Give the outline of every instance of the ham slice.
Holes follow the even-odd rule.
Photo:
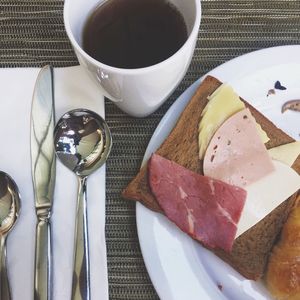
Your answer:
[[[262,141],[258,132],[256,123],[249,110],[245,108],[228,119],[221,125],[212,138],[206,151],[203,163],[203,170],[204,174],[213,178],[221,180],[227,183],[241,187],[245,187],[255,182],[269,174],[275,170],[274,166],[266,148]]]
[[[177,164],[158,155],[153,154],[149,162],[149,183],[152,191],[162,209],[167,217],[172,221],[183,231],[210,248],[220,248],[228,252],[231,251],[233,243],[237,230],[237,224],[240,218],[246,197],[246,191],[242,189],[191,171]]]

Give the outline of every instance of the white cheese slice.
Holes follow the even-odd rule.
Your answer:
[[[274,159],[282,162],[288,165],[288,166],[292,166],[295,161],[300,154],[300,141],[296,141],[296,142],[289,143],[287,144],[272,148],[268,150],[270,156]]]
[[[300,177],[297,172],[285,164],[275,160],[273,160],[275,171],[266,176],[245,188],[247,192],[247,196],[245,204],[238,226],[236,238],[252,227],[266,216],[273,210],[297,191],[300,189]]]

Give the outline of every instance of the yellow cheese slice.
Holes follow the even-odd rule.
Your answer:
[[[272,161],[276,170],[258,181],[246,187],[247,195],[245,204],[238,226],[236,238],[252,227],[266,216],[279,205],[300,189],[300,177],[297,172],[285,164],[275,160]]]
[[[230,85],[226,84],[222,84],[215,92],[208,97],[208,102],[201,114],[202,118],[199,124],[199,136],[198,140],[199,146],[199,158],[203,159],[205,152],[210,141],[212,137],[215,133],[222,123],[234,114],[241,110],[245,109],[245,104],[241,101],[237,93],[235,93],[233,89]],[[257,124],[258,130],[262,140],[265,143],[269,141],[267,135],[262,129],[259,124]]]
[[[288,165],[288,166],[292,166],[295,161],[300,154],[300,141],[296,141],[296,142],[289,143],[287,144],[272,148],[268,150],[270,156],[274,159],[282,162]]]
[[[263,143],[266,144],[270,139],[267,134],[262,128],[260,124],[256,123],[256,124],[258,131],[258,132]]]

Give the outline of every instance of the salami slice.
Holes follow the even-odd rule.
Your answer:
[[[237,224],[240,218],[244,205],[246,197],[246,191],[241,188],[233,186],[215,179],[195,173],[181,166],[158,155],[153,154],[149,163],[149,183],[152,191],[166,216],[178,226],[183,231],[210,248],[220,248],[228,252],[231,250],[237,230]]]

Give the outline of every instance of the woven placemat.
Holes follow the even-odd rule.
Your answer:
[[[147,118],[139,119],[131,118],[120,111],[110,102],[106,100],[106,117],[113,134],[114,146],[107,167],[107,223],[106,228],[108,257],[109,287],[110,299],[159,299],[146,272],[138,241],[135,219],[135,204],[121,199],[120,192],[137,172],[140,166],[145,149],[154,130],[162,117],[170,106],[183,91],[199,77],[220,64],[242,54],[259,49],[273,46],[289,44],[300,44],[300,1],[276,0],[202,0],[202,7],[203,12],[199,37],[193,60],[186,76],[174,93],[160,109]],[[77,60],[66,35],[63,24],[63,1],[57,0],[0,0],[0,67],[40,67],[49,62],[56,67],[63,67],[77,64]]]

